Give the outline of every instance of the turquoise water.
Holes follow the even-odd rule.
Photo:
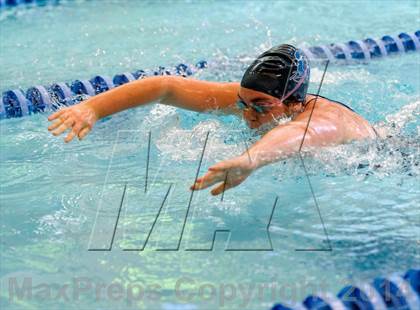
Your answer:
[[[47,133],[46,114],[1,121],[0,183],[1,187],[1,306],[10,309],[239,309],[263,309],[280,300],[297,301],[318,290],[336,292],[347,283],[368,280],[375,276],[393,273],[418,265],[420,225],[419,152],[420,74],[418,52],[361,65],[333,66],[329,69],[321,94],[347,103],[373,123],[392,131],[393,137],[381,142],[361,143],[326,149],[304,159],[333,251],[302,252],[295,249],[324,248],[328,245],[301,162],[293,158],[256,171],[244,184],[226,193],[222,201],[203,191],[192,195],[187,189],[195,177],[206,136],[210,132],[200,171],[204,172],[214,162],[243,152],[258,136],[236,118],[197,114],[159,105],[122,113],[99,123],[85,141],[66,144]],[[85,78],[98,74],[112,75],[123,71],[207,60],[212,64],[196,78],[223,81],[240,79],[244,65],[254,56],[272,44],[288,42],[307,46],[419,30],[419,3],[414,1],[345,2],[283,1],[209,2],[68,1],[53,6],[12,8],[0,11],[0,90]],[[20,288],[25,278],[32,282],[34,296],[19,298],[9,292],[15,278]],[[149,130],[152,135],[148,192],[144,194]],[[125,186],[126,190],[111,251],[88,251],[109,246]],[[321,68],[313,68],[311,91],[315,93],[322,74]],[[211,248],[214,229],[231,229],[229,244],[226,233],[218,235],[212,251],[202,251]],[[272,252],[266,229],[276,196],[277,201],[270,227]],[[188,217],[178,251],[157,251],[177,248],[188,206]],[[161,206],[161,213],[149,238],[148,233]],[[223,251],[227,249],[253,249],[257,251]],[[162,202],[171,184],[171,190],[162,207]],[[141,248],[147,240],[144,251],[126,251]],[[87,290],[77,292],[78,284]]]

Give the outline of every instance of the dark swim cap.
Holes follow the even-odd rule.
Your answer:
[[[302,51],[291,45],[283,44],[268,50],[262,54],[249,66],[244,75],[241,82],[241,86],[246,88],[265,93],[280,99],[286,104],[294,102],[303,102],[305,98],[308,89],[310,72],[309,61]]]

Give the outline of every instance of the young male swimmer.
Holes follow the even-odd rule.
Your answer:
[[[173,76],[156,76],[134,81],[93,97],[80,104],[61,109],[48,117],[50,121],[57,120],[47,128],[56,136],[70,129],[64,141],[68,142],[77,137],[82,140],[92,129],[97,120],[126,109],[144,105],[154,101],[198,112],[217,110],[227,114],[237,114],[242,116],[250,128],[256,128],[282,117],[290,117],[291,121],[276,126],[269,131],[244,154],[218,163],[209,168],[207,173],[190,186],[192,190],[204,189],[216,184],[210,193],[217,195],[240,184],[255,170],[263,166],[296,154],[302,146],[306,148],[346,143],[350,141],[376,137],[376,132],[367,121],[343,104],[307,93],[310,73],[309,64],[304,54],[293,46],[284,44],[270,49],[259,56],[247,69],[240,83],[235,82],[223,83],[202,81]]]

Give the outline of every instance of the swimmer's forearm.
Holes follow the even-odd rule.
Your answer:
[[[299,148],[297,144],[283,145],[285,144],[273,144],[271,145],[261,145],[257,147],[250,148],[248,154],[244,154],[241,156],[249,156],[250,160],[250,164],[253,170],[258,169],[266,165],[291,157],[297,153]]]
[[[249,156],[251,162],[250,164],[253,169],[257,169],[266,165],[291,157],[295,155],[299,152],[304,134],[305,128],[299,125],[293,126],[288,125],[276,128],[267,133],[263,138],[256,143],[245,153],[241,156]],[[313,146],[314,140],[310,132],[306,132],[304,146]]]
[[[123,85],[88,99],[87,101],[83,103],[91,107],[95,112],[98,118],[99,119],[127,109],[132,108],[162,99],[168,94],[168,79],[164,76],[156,76],[134,81]]]

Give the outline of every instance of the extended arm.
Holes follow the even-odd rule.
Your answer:
[[[307,123],[299,121],[293,123],[293,121],[287,124],[278,126],[270,131],[251,147],[248,151],[252,169],[257,169],[268,164],[293,156],[303,148],[307,148],[326,145],[329,138],[328,132],[321,133],[317,133],[312,126],[307,127]]]
[[[86,101],[86,104],[92,107],[100,118],[131,108],[144,105],[156,101],[160,101],[161,103],[199,112],[218,109],[226,109],[235,102],[239,86],[238,83],[221,83],[196,80],[173,76],[156,76],[134,81],[111,90],[96,96]]]
[[[65,139],[66,143],[70,141],[77,135],[80,139],[84,138],[92,128],[95,122],[99,119],[130,108],[145,105],[154,101],[160,101],[161,103],[195,111],[201,112],[218,109],[226,113],[233,113],[235,110],[234,105],[239,87],[239,83],[223,83],[209,82],[172,76],[155,76],[131,82],[88,99],[80,104],[71,107],[65,108],[51,115],[48,120],[58,120],[47,128],[55,135],[59,135],[70,128],[72,129]]]
[[[237,157],[220,162],[209,168],[209,171],[194,184],[191,189],[195,190],[207,188],[217,183],[223,182],[210,191],[213,195],[217,195],[228,189],[236,186],[243,182],[253,171],[263,166],[294,155],[301,149],[301,144],[303,149],[314,147],[319,147],[342,142],[342,136],[335,126],[329,122],[324,120],[318,120],[310,123],[312,124],[307,129],[307,121],[292,121],[287,124],[278,126],[270,131],[265,135],[248,150],[241,155]]]

